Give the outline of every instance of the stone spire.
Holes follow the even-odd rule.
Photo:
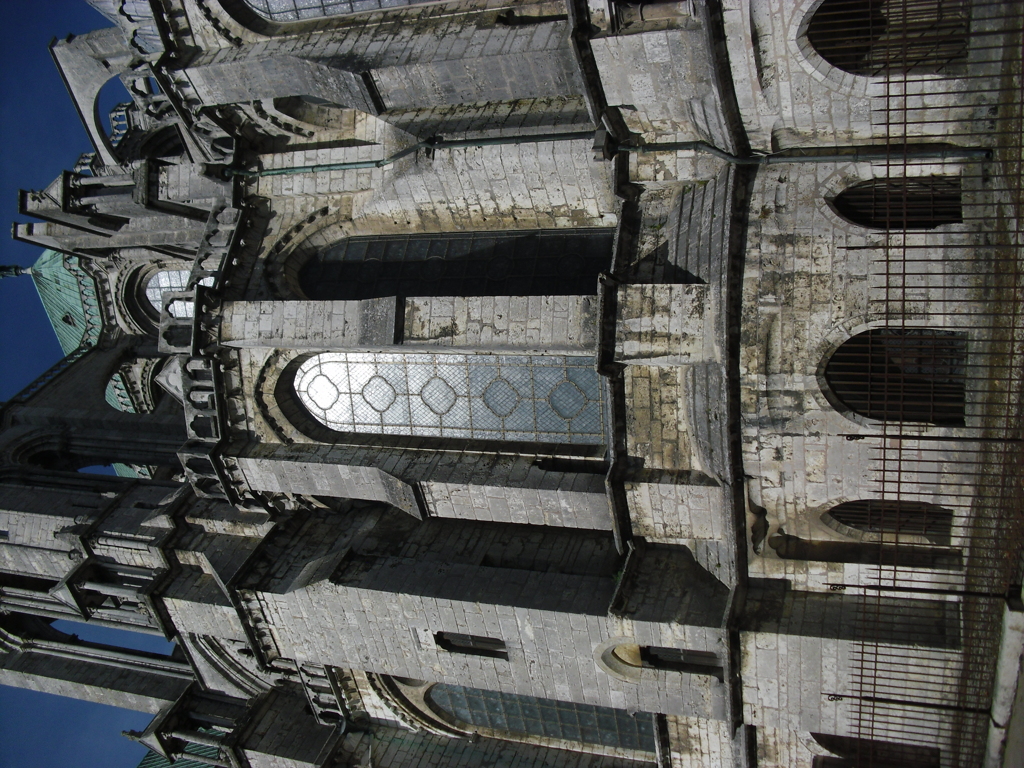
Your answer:
[[[18,265],[0,265],[0,279],[7,277],[14,277],[26,274],[31,274],[31,268],[27,267],[22,267]]]

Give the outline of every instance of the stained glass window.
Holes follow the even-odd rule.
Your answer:
[[[655,751],[653,714],[640,712],[633,714],[619,709],[551,700],[444,684],[431,686],[427,696],[429,703],[454,720],[468,725],[525,735],[538,736],[623,749]]]
[[[567,356],[400,354],[329,352],[313,356],[298,368],[293,384],[301,402],[319,422],[336,431],[385,434],[589,444],[604,444],[605,407],[599,378],[591,356]]]
[[[250,0],[245,0],[246,4],[260,16],[272,22],[292,22],[397,7],[421,4],[430,0]]]

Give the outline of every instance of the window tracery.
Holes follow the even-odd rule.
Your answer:
[[[156,272],[147,280],[144,292],[146,297],[159,316],[162,309],[162,297],[164,293],[184,291],[188,290],[189,270],[177,269],[179,270],[161,270]],[[190,302],[175,301],[169,307],[170,314],[176,318],[194,317],[194,303]],[[208,286],[213,284],[213,278],[207,277],[200,281],[200,285]]]
[[[291,22],[309,20],[405,6],[423,4],[426,0],[244,0],[245,4],[265,20],[275,22]]]
[[[605,404],[592,356],[458,355],[326,352],[309,357],[295,372],[294,388],[300,402],[319,423],[335,431],[381,434],[585,444],[604,444]]]

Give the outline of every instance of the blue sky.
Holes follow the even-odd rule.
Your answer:
[[[80,154],[92,148],[50,56],[48,45],[53,38],[109,26],[107,20],[81,0],[4,0],[3,5],[4,24],[0,26],[0,203],[6,228],[14,221],[30,221],[17,213],[18,189],[42,189],[65,169],[72,167]],[[61,357],[60,349],[29,277],[0,279],[0,386],[0,400],[8,399]],[[31,265],[38,257],[41,249],[4,237],[0,238],[0,264]]]
[[[28,221],[17,213],[17,190],[43,188],[91,147],[50,56],[48,46],[51,39],[110,25],[82,0],[3,0],[4,23],[0,26],[0,202],[6,222]],[[35,692],[0,686],[0,768],[135,768],[147,750],[121,736],[121,730],[145,728],[149,716]],[[0,400],[8,399],[61,357],[61,351],[29,278],[0,279]],[[170,647],[159,638],[109,631],[84,625],[67,625],[62,628],[90,640],[159,651]],[[30,265],[39,257],[40,249],[0,237],[0,264]]]

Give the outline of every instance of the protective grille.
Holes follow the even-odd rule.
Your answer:
[[[837,212],[852,223],[869,228],[885,230],[902,229],[932,229],[944,225],[962,223],[961,185],[959,177],[946,177],[935,176],[911,179],[877,179],[859,183],[840,193],[832,203]]]
[[[948,426],[964,425],[966,344],[965,335],[952,332],[912,328],[886,328],[864,332],[846,341],[831,357],[825,372],[826,379],[838,399],[854,412],[872,419],[919,422]]]
[[[809,41],[826,61],[851,74],[874,76],[905,74],[951,74],[967,60],[970,13],[970,0],[825,0],[811,19],[807,32]]]
[[[837,247],[851,262],[864,264],[869,317],[882,318],[885,326],[854,336],[830,357],[823,377],[842,407],[869,420],[870,431],[852,429],[846,437],[871,457],[868,498],[831,509],[835,521],[873,534],[856,546],[876,548],[874,560],[860,559],[856,578],[834,572],[828,588],[861,597],[854,621],[859,628],[890,628],[891,642],[858,641],[852,652],[853,692],[830,696],[850,719],[857,744],[899,743],[941,748],[942,767],[972,768],[983,763],[1005,597],[1020,585],[1024,533],[1024,440],[1021,395],[1024,372],[1024,308],[1022,147],[1022,15],[1019,3],[924,0],[825,0],[811,21],[807,37],[825,59],[848,72],[871,76],[872,123],[887,158],[870,169],[876,179],[852,188],[832,201],[834,209],[863,230]],[[916,648],[894,596],[912,596],[958,608],[956,640],[944,649]],[[919,159],[913,150],[922,140],[991,150],[991,158],[969,162]],[[821,765],[889,766],[893,762],[872,746]],[[945,571],[919,556],[943,549],[963,563]],[[804,542],[779,538],[776,545],[798,550]]]

